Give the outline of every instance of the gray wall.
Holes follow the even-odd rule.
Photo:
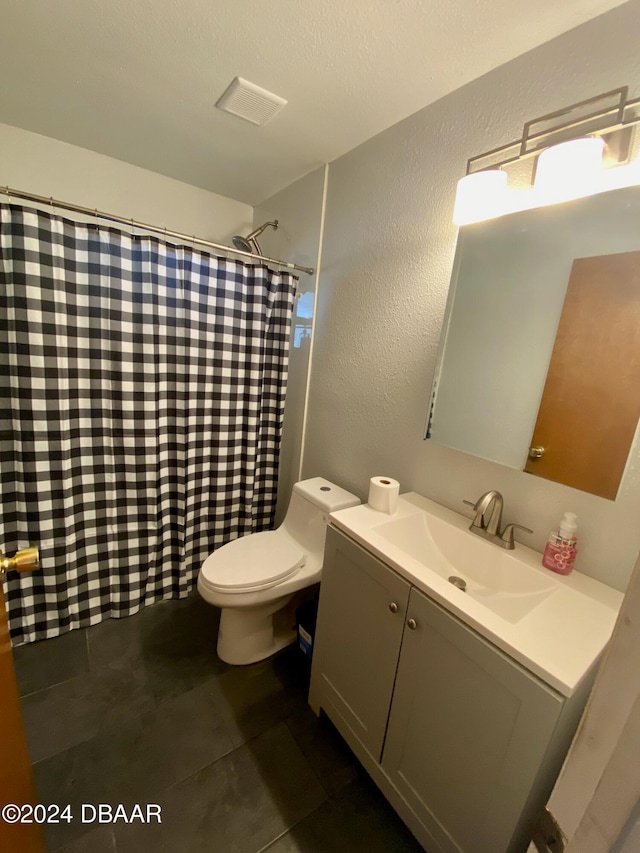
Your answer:
[[[299,273],[298,291],[300,295],[294,310],[291,335],[288,382],[280,460],[278,499],[276,524],[280,523],[286,511],[293,484],[300,478],[300,471],[309,365],[311,348],[311,336],[316,295],[326,170],[323,166],[278,193],[254,209],[254,220],[256,227],[265,221],[277,219],[280,223],[277,231],[268,228],[259,239],[262,250],[268,255],[317,269],[314,275]]]
[[[498,488],[505,496],[506,520],[522,522],[536,531],[526,542],[541,551],[547,535],[566,509],[580,514],[580,551],[578,568],[618,588],[626,586],[640,543],[640,463],[634,458],[615,503],[423,441],[426,412],[457,235],[451,220],[456,182],[463,175],[467,158],[518,137],[526,120],[627,83],[632,97],[640,95],[640,58],[637,35],[640,25],[640,0],[634,0],[497,69],[376,136],[330,165],[324,240],[304,457],[303,476],[324,475],[366,499],[369,478],[380,473],[399,479],[403,491],[414,490],[461,511],[463,498],[474,499],[487,488]]]

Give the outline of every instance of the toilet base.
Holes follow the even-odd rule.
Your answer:
[[[231,665],[247,665],[267,658],[296,641],[295,614],[288,605],[293,599],[294,595],[286,595],[257,607],[237,608],[222,608],[218,636],[217,653],[221,660]]]

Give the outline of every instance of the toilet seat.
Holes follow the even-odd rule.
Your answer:
[[[307,555],[298,545],[278,531],[266,531],[258,533],[249,534],[226,544],[207,557],[201,568],[201,579],[211,590],[228,593],[237,593],[262,590],[272,587],[296,573],[305,563]]]

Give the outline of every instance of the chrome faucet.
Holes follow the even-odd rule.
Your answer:
[[[497,490],[490,490],[482,495],[472,507],[476,513],[470,529],[475,533],[479,529],[490,535],[494,535],[498,534],[502,518],[503,504],[503,497]],[[492,514],[488,515],[490,509]]]
[[[470,531],[508,550],[513,550],[515,546],[513,531],[517,528],[529,533],[534,531],[519,524],[509,523],[500,534],[503,506],[503,496],[496,490],[490,490],[482,495],[475,503],[466,500],[462,502],[472,507],[475,513],[474,518],[469,528]]]

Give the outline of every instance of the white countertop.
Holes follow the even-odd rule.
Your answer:
[[[552,591],[516,622],[509,621],[453,586],[449,581],[375,531],[382,523],[420,513],[430,514],[478,539],[482,546],[496,551],[496,560],[505,553],[502,547],[481,539],[468,531],[470,519],[415,493],[400,495],[396,512],[390,515],[371,509],[367,504],[331,513],[330,522],[383,561],[409,582],[566,697],[570,696],[601,653],[610,638],[624,594],[574,570],[569,576],[560,576],[542,567],[540,553],[518,543],[514,551],[507,551],[552,583]]]

